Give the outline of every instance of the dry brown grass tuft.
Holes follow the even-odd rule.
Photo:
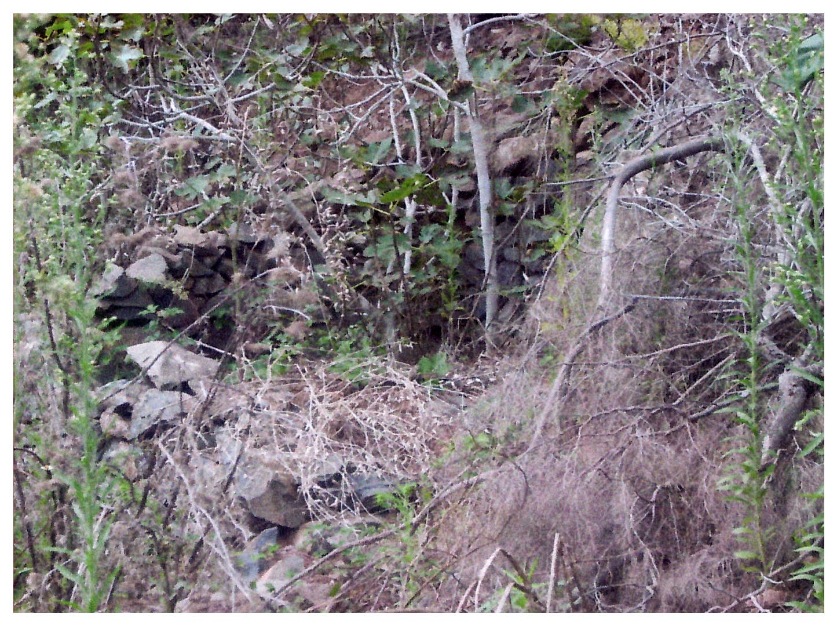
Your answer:
[[[565,263],[529,314],[530,347],[509,360],[505,379],[476,403],[469,413],[466,439],[483,430],[493,433],[491,454],[470,454],[475,471],[486,471],[484,483],[453,504],[438,533],[439,549],[446,554],[450,575],[440,588],[443,609],[486,610],[507,599],[513,560],[534,571],[528,587],[543,600],[549,579],[558,579],[566,611],[694,611],[743,609],[745,602],[736,600],[758,589],[762,580],[745,570],[733,554],[742,547],[735,533],[747,511],[718,492],[719,479],[736,468],[736,457],[729,452],[741,443],[746,432],[721,410],[737,396],[729,376],[743,355],[732,331],[742,310],[735,294],[735,258],[730,246],[734,227],[704,195],[681,204],[686,226],[674,230],[661,218],[638,211],[622,216],[618,270],[621,303],[637,295],[635,306],[594,333],[584,334],[594,315],[597,264],[582,256]],[[794,557],[792,536],[816,511],[799,493],[815,491],[821,483],[821,467],[796,458],[780,466],[770,485],[762,522],[768,532],[767,549],[778,570]],[[556,569],[555,548],[561,544],[564,569]],[[564,391],[555,393],[555,380],[564,375]],[[539,416],[545,421],[542,433],[532,432]]]

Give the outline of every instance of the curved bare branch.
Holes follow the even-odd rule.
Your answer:
[[[613,260],[615,252],[615,230],[616,212],[621,188],[633,177],[645,170],[706,151],[724,151],[724,141],[719,138],[700,138],[641,156],[630,161],[615,175],[606,201],[604,218],[601,233],[601,246],[602,256],[599,299],[597,309],[603,312],[611,295],[613,276]]]

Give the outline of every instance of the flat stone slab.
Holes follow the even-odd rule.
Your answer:
[[[116,265],[109,265],[100,279],[91,290],[91,295],[95,297],[105,297],[115,299],[125,298],[135,290],[137,285],[137,281],[127,276],[123,268]]]
[[[151,341],[126,348],[128,356],[142,368],[148,367],[147,375],[159,390],[165,387],[178,386],[182,383],[201,378],[212,378],[217,372],[219,363],[209,358],[191,352],[176,344],[171,344],[166,341]]]
[[[269,462],[261,463],[263,459],[251,458],[241,463],[236,474],[236,493],[245,500],[248,509],[252,515],[283,527],[296,528],[309,520],[310,514],[304,499],[299,492],[298,484],[294,477],[279,468],[271,467]]]
[[[186,226],[175,226],[175,231],[174,240],[176,244],[185,247],[192,248],[199,253],[207,253],[212,254],[217,253],[218,249],[227,245],[227,237],[223,233],[215,232],[202,233],[198,228]]]
[[[102,306],[107,306],[113,308],[135,308],[144,309],[153,304],[153,299],[145,288],[136,288],[133,292],[126,296],[117,299],[112,296],[107,296],[101,300]]]
[[[168,268],[166,260],[163,256],[157,253],[152,253],[130,265],[126,270],[126,274],[130,277],[147,283],[164,284],[167,280],[167,270]]]
[[[128,440],[134,440],[157,424],[163,422],[176,422],[194,406],[193,397],[172,391],[162,391],[155,389],[148,389],[140,397],[133,409],[128,432]]]

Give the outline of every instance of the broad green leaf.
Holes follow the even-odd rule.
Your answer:
[[[98,133],[93,128],[87,127],[82,131],[79,141],[79,145],[80,149],[89,149],[95,145],[98,141]]]
[[[230,198],[225,196],[214,196],[203,202],[201,205],[202,208],[209,213],[213,212],[230,202]]]
[[[425,182],[425,178],[422,174],[405,180],[397,187],[385,193],[380,198],[380,202],[388,204],[398,202],[415,193]]]
[[[459,140],[452,143],[450,147],[450,152],[453,154],[465,154],[470,155],[473,151],[473,147],[470,140],[470,135],[463,132]]]
[[[439,377],[447,375],[450,369],[445,352],[440,351],[432,355],[427,355],[422,357],[417,364],[417,371],[420,375],[429,376],[431,375]]]
[[[821,32],[809,37],[800,43],[795,56],[791,56],[788,60],[788,65],[782,74],[776,79],[776,83],[788,92],[794,92],[799,90],[819,72],[824,68],[824,42]]]
[[[145,15],[141,14],[128,14],[123,16],[123,20],[125,24],[119,38],[126,41],[140,42],[145,32]]]
[[[69,16],[59,16],[50,25],[46,27],[45,32],[48,39],[52,34],[57,33],[66,34],[74,29],[75,25],[74,21]]]
[[[302,85],[310,89],[315,89],[321,82],[325,76],[325,72],[321,71],[314,71],[301,81]]]
[[[307,37],[298,43],[289,45],[285,47],[285,51],[289,54],[293,56],[303,56],[308,53],[309,49],[309,45]]]
[[[114,30],[123,28],[124,24],[123,20],[117,20],[113,15],[107,15],[99,22],[98,26],[102,29],[107,30]]]
[[[179,188],[175,190],[175,194],[179,196],[194,199],[202,194],[207,188],[209,181],[209,176],[197,176],[185,180]]]
[[[444,231],[441,224],[433,223],[427,225],[422,228],[419,234],[419,241],[426,244],[433,240],[434,238]]]
[[[237,87],[242,85],[246,83],[252,78],[251,74],[244,72],[237,72],[230,77],[229,81],[229,85],[233,87]]]
[[[252,196],[245,191],[237,189],[230,192],[230,201],[235,205],[247,205],[251,203],[253,199]]]
[[[213,179],[218,180],[224,180],[232,177],[236,175],[238,170],[235,166],[229,163],[222,163],[218,168],[213,175]]]
[[[521,113],[527,111],[531,105],[531,101],[526,97],[517,93],[513,98],[511,107],[514,113]]]
[[[130,63],[144,57],[144,54],[140,48],[125,44],[127,45],[115,46],[110,56],[113,64],[123,70],[123,72],[128,72],[131,68]]]
[[[437,82],[444,79],[448,75],[448,71],[444,65],[438,64],[430,59],[426,64],[425,71],[426,75]]]
[[[387,138],[380,142],[371,144],[367,147],[366,154],[366,161],[371,164],[378,164],[389,151],[392,144],[392,138]]]
[[[69,56],[70,48],[65,44],[60,44],[49,54],[48,61],[52,64],[61,67]]]
[[[395,171],[398,176],[403,178],[407,178],[415,176],[422,174],[422,168],[415,164],[405,163],[403,164],[399,164],[395,166]]]

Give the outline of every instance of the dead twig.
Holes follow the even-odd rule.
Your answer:
[[[415,517],[411,522],[406,522],[377,534],[369,536],[347,543],[328,553],[292,577],[276,589],[271,597],[267,598],[268,606],[272,609],[278,609],[280,605],[277,600],[293,585],[318,569],[323,565],[349,550],[367,546],[373,544],[407,529],[414,530],[429,514],[437,506],[451,494],[464,488],[469,488],[483,481],[490,475],[494,473],[499,469],[495,469],[453,484],[434,497]]]
[[[579,337],[563,363],[557,377],[553,383],[535,427],[535,431],[529,446],[523,455],[529,453],[536,445],[541,435],[547,419],[555,402],[566,395],[569,382],[569,378],[573,365],[591,337],[610,322],[632,311],[637,303],[634,297],[629,303],[616,313],[592,323]]]

